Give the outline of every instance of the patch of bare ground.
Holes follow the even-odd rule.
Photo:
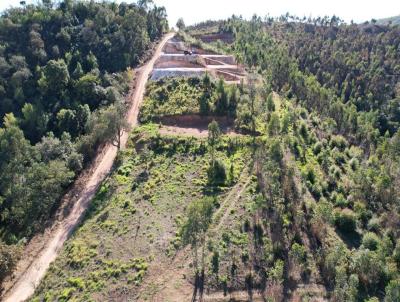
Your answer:
[[[188,45],[178,38],[174,38],[167,42],[163,49],[163,55],[156,64],[157,72],[158,76],[152,78],[155,78],[174,76],[182,76],[190,74],[190,68],[193,68],[193,72],[196,68],[203,67],[205,72],[207,71],[214,77],[221,77],[229,84],[238,84],[240,81],[245,79],[245,71],[243,67],[238,65],[233,55],[219,55],[212,51],[206,50],[193,45]],[[227,34],[219,34],[210,39],[222,39],[224,42],[227,38]],[[193,55],[184,55],[184,52],[189,50],[192,51]],[[173,73],[167,70],[169,68],[176,68]],[[192,75],[195,76],[201,74],[197,71]],[[166,69],[165,73],[161,73],[162,69]],[[178,69],[182,67],[182,71]]]
[[[208,136],[208,130],[205,128],[190,128],[186,127],[170,126],[161,126],[159,129],[159,133],[162,135],[172,135],[187,136],[191,136],[195,137],[204,138]],[[220,127],[223,134],[230,136],[236,136],[241,135],[235,132],[230,128],[222,128]]]
[[[195,62],[191,62],[180,60],[170,60],[172,61],[158,62],[156,63],[155,68],[202,68],[203,66],[199,64],[193,63]]]
[[[249,294],[249,292],[245,291],[236,291],[228,293],[225,294],[225,293],[221,291],[217,291],[219,292],[210,293],[204,296],[203,302],[246,302],[250,301],[255,302],[265,302],[266,300],[265,296],[263,294],[256,292]]]

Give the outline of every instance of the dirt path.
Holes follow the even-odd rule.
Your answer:
[[[113,146],[107,146],[98,160],[88,181],[78,195],[78,199],[74,204],[69,214],[64,221],[58,222],[54,225],[48,233],[47,238],[41,238],[47,241],[34,257],[25,270],[19,271],[17,266],[16,277],[14,283],[5,293],[2,300],[5,302],[17,302],[24,301],[31,296],[45,274],[50,264],[56,257],[63,245],[82,218],[85,211],[90,204],[90,201],[95,194],[98,187],[111,170],[115,158],[117,154],[117,149]],[[139,107],[142,100],[147,80],[155,62],[160,55],[165,43],[175,34],[171,33],[165,36],[158,46],[151,60],[138,70],[135,90],[130,95],[132,105],[127,116],[127,120],[130,126],[135,126],[137,122]],[[124,133],[121,140],[122,145],[124,147],[128,139],[128,133]],[[29,250],[29,243],[26,250]]]
[[[227,217],[231,214],[231,210],[233,209],[251,181],[251,175],[246,178],[245,183],[240,182],[234,187],[221,205],[217,212],[214,214],[215,220],[214,224],[209,231],[217,233],[226,221]]]
[[[203,138],[208,136],[208,131],[207,129],[199,128],[171,126],[161,126],[159,129],[160,134],[167,135],[175,135],[188,136],[192,136],[196,137]],[[221,126],[221,132],[226,135],[231,136],[238,136],[241,135],[228,128],[222,128]]]

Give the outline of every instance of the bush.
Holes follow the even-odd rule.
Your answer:
[[[208,168],[208,178],[209,184],[223,186],[221,185],[225,185],[227,178],[225,165],[220,161],[216,159],[215,163]]]
[[[377,249],[380,242],[379,239],[376,234],[372,232],[365,233],[362,239],[362,245],[366,248],[370,250],[375,250]]]
[[[304,264],[307,260],[307,253],[305,248],[303,245],[296,243],[294,243],[291,248],[290,252],[290,256],[294,258],[299,264]]]
[[[338,149],[343,152],[344,150],[347,146],[347,142],[345,138],[341,136],[334,136],[331,138],[330,145],[330,146],[332,149],[336,147]]]
[[[368,223],[367,227],[369,231],[378,232],[380,229],[380,222],[379,218],[374,217],[372,218],[368,221]]]
[[[312,165],[308,165],[303,172],[303,177],[312,184],[315,184],[316,180],[316,173]]]
[[[357,158],[352,158],[349,162],[349,164],[351,168],[353,171],[357,170],[357,169],[359,166],[359,162]]]
[[[340,193],[336,195],[335,201],[335,205],[338,207],[343,208],[347,207],[349,203],[348,204],[348,200],[344,197],[342,193]]]
[[[393,257],[397,264],[400,266],[400,240],[397,240],[397,242],[395,248],[393,252]]]
[[[279,140],[275,139],[274,139],[270,141],[269,152],[272,159],[279,163],[282,160],[283,156],[283,152],[281,144]]]
[[[19,258],[21,253],[21,249],[19,246],[15,245],[8,245],[0,241],[0,282],[2,282],[4,278],[10,274],[13,270]]]
[[[386,296],[384,301],[387,302],[396,302],[400,301],[400,280],[398,279],[396,280],[391,280],[385,289]]]
[[[335,223],[336,225],[341,231],[346,232],[354,232],[356,228],[356,224],[357,220],[355,213],[351,210],[346,208],[346,209],[341,210],[337,209],[335,212]]]
[[[318,142],[314,145],[313,150],[314,154],[317,155],[322,151],[323,146],[321,142]]]

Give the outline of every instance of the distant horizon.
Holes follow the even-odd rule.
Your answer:
[[[356,23],[361,23],[375,19],[384,19],[394,17],[400,15],[400,1],[390,0],[381,0],[379,3],[371,0],[365,1],[355,0],[357,1],[338,0],[325,3],[317,0],[304,0],[300,2],[295,0],[282,0],[278,3],[271,0],[262,1],[256,0],[249,0],[232,4],[232,1],[224,0],[215,1],[213,0],[190,1],[168,0],[153,0],[157,6],[165,6],[167,13],[170,27],[175,27],[176,22],[181,16],[187,25],[193,25],[201,22],[210,20],[214,21],[226,19],[234,15],[249,19],[255,14],[261,17],[268,15],[272,17],[278,17],[287,13],[300,17],[312,18],[328,16],[336,16],[348,23],[352,21]],[[2,0],[0,4],[0,13],[11,7],[18,7],[20,0]],[[42,1],[36,0],[27,0],[26,3],[39,3]],[[131,0],[126,1],[116,0],[116,2],[125,2],[129,3],[136,2]]]

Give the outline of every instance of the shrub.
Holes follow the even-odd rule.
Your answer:
[[[309,137],[309,133],[306,125],[303,121],[300,126],[299,133],[303,138],[305,142],[307,142]]]
[[[359,162],[357,158],[352,158],[349,162],[349,164],[352,170],[354,171],[358,168],[359,164]]]
[[[362,240],[362,245],[366,248],[370,250],[375,250],[377,249],[380,242],[379,239],[375,233],[371,232],[367,232],[363,237]]]
[[[345,151],[344,150],[347,146],[347,142],[345,138],[341,136],[334,136],[331,138],[330,145],[330,146],[332,149],[336,147],[337,148],[341,151]]]
[[[294,258],[298,263],[303,264],[307,261],[307,255],[305,247],[303,245],[296,243],[294,243],[291,248],[290,252],[290,256]]]
[[[284,263],[284,262],[280,259],[276,261],[274,267],[270,270],[269,275],[269,279],[272,281],[274,281],[280,284],[281,283],[283,282]]]
[[[81,290],[85,288],[85,283],[83,279],[78,277],[76,278],[70,277],[67,281],[71,286],[77,288]]]
[[[335,223],[336,225],[341,231],[346,232],[354,232],[356,228],[356,224],[357,220],[355,213],[351,210],[346,208],[346,209],[341,210],[337,209],[335,212]]]
[[[341,208],[344,208],[348,206],[348,200],[344,197],[342,193],[340,193],[336,195],[335,201],[335,205]]]
[[[313,150],[314,154],[317,155],[322,151],[323,146],[321,142],[318,142],[314,145]]]
[[[212,265],[212,271],[214,274],[218,274],[219,270],[219,253],[218,251],[214,251],[211,261]]]
[[[396,279],[398,280],[391,280],[385,289],[386,296],[384,301],[387,302],[395,302],[400,301],[400,279]]]
[[[225,166],[220,160],[216,160],[213,166],[211,164],[208,170],[208,176],[209,184],[221,186],[225,184],[227,178],[226,174],[226,170]]]
[[[374,217],[370,219],[367,226],[368,230],[371,231],[376,232],[380,230],[380,222],[379,218]]]
[[[12,272],[19,258],[21,253],[21,249],[20,246],[14,245],[8,245],[0,241],[0,282],[9,274]]]
[[[366,224],[369,219],[370,219],[372,215],[371,211],[369,211],[364,203],[360,201],[356,201],[355,203],[354,201],[354,206],[353,208],[355,213],[356,213],[358,220],[359,220],[364,224]]]
[[[72,287],[68,288],[65,288],[58,297],[58,301],[69,301],[73,294],[76,290],[76,288]]]
[[[400,240],[398,240],[396,244],[395,248],[393,252],[393,257],[395,261],[396,261],[399,266],[400,264]]]
[[[314,166],[308,165],[303,172],[303,177],[312,184],[315,184],[316,180],[316,174],[313,167]]]
[[[283,156],[283,152],[281,144],[279,140],[275,139],[274,139],[270,141],[269,152],[272,159],[279,163],[282,160]]]

